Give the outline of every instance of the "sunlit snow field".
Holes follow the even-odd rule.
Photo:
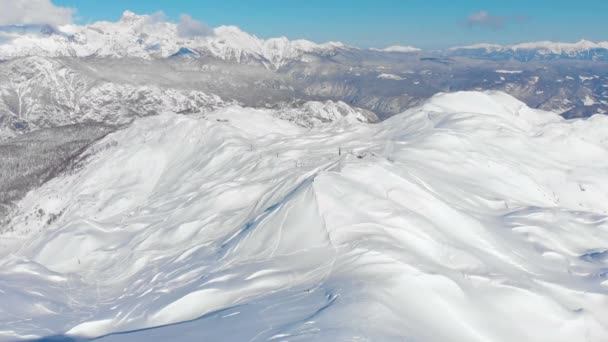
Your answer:
[[[55,178],[27,195],[19,204],[12,231],[0,236],[0,342],[59,335],[108,341],[302,341],[608,341],[608,117],[597,115],[585,120],[565,120],[555,114],[531,109],[503,93],[461,93],[437,95],[424,104],[376,125],[340,121],[309,129],[273,117],[267,111],[232,106],[204,115],[167,114],[140,119],[94,144],[88,152],[92,154],[82,168]],[[50,214],[59,218],[47,225]],[[43,211],[40,221],[31,219]]]

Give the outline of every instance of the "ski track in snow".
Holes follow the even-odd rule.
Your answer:
[[[204,116],[166,114],[137,120],[130,126],[108,136],[91,148],[95,152],[82,169],[54,179],[28,194],[19,204],[13,231],[0,236],[0,342],[66,334],[75,338],[101,337],[100,341],[300,340],[449,341],[608,341],[608,117],[597,115],[587,120],[563,120],[556,114],[534,110],[502,92],[439,94],[421,106],[376,125],[339,122],[307,130],[253,109],[225,108]],[[62,213],[51,225],[30,219],[40,207],[46,215]]]

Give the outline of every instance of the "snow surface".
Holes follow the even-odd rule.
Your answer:
[[[584,97],[583,102],[584,106],[594,106],[592,105],[596,104],[595,100],[590,96],[589,95],[585,95],[585,99]]]
[[[259,110],[231,107],[205,115],[164,115],[142,118],[90,147],[87,163],[29,193],[21,202],[10,229],[0,239],[0,340],[8,341],[67,333],[75,337],[102,337],[99,341],[301,340],[452,341],[607,341],[608,333],[608,117],[596,115],[586,120],[564,120],[556,114],[531,109],[503,92],[439,94],[420,106],[378,124],[343,122],[306,129]],[[56,221],[46,224],[50,214],[61,214]]]
[[[524,71],[520,70],[497,70],[494,72],[498,73],[503,74],[520,74]]]
[[[406,79],[402,77],[394,74],[384,73],[377,75],[377,78],[383,79],[398,80],[403,80]]]

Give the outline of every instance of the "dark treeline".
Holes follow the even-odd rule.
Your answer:
[[[66,170],[79,155],[91,144],[116,129],[116,127],[100,123],[83,123],[40,130],[19,136],[7,141],[0,142],[0,226],[5,221],[12,205],[30,190],[41,185],[58,174]]]

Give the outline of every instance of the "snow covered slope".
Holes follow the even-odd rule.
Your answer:
[[[0,242],[0,341],[63,334],[79,337],[105,336],[100,341],[300,340],[449,341],[607,341],[608,335],[608,117],[596,115],[587,120],[564,120],[555,114],[533,110],[506,94],[467,92],[437,95],[423,105],[375,125],[357,123],[323,126],[310,130],[276,118],[266,111],[231,107],[206,115],[183,116],[171,114],[142,118],[91,147],[80,168],[52,180],[23,199],[10,226],[5,227]]]
[[[108,22],[102,21],[83,26],[75,25],[68,25],[60,27],[58,32],[33,33],[29,31],[24,32],[4,31],[6,42],[0,44],[0,60],[26,56],[40,56],[55,57],[59,56],[86,57],[92,56],[121,58],[125,57],[142,58],[169,57],[179,52],[190,51],[199,56],[203,55],[245,64],[257,64],[276,69],[291,61],[300,60],[307,54],[325,55],[334,53],[338,49],[349,48],[341,43],[333,42],[318,44],[304,40],[289,40],[285,37],[263,40],[247,33],[234,26],[221,26],[207,32],[184,35],[178,24],[168,22],[156,15],[138,15],[127,10],[118,22]]]

